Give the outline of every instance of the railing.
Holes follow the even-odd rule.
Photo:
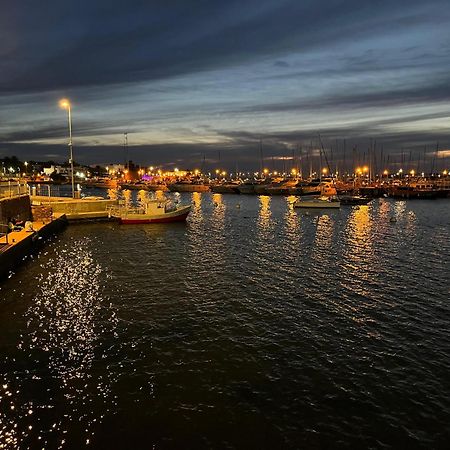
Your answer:
[[[5,237],[5,244],[7,245],[9,244],[8,237],[9,229],[8,225],[2,224],[0,224],[0,237],[6,236]]]
[[[6,198],[29,194],[30,193],[28,184],[26,182],[12,181],[6,182],[0,182],[0,198]]]
[[[111,206],[107,208],[108,216],[109,217],[126,217],[129,215],[140,214],[144,214],[145,212],[144,208],[140,207],[133,207],[115,206]]]
[[[50,197],[67,197],[72,198],[71,186],[67,185],[62,185],[40,184],[34,184],[32,181],[30,184],[30,191],[31,195]]]

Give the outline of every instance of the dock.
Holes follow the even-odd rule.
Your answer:
[[[45,242],[48,238],[62,230],[70,222],[96,221],[109,220],[109,209],[118,204],[117,200],[110,200],[99,197],[83,198],[52,197],[28,195],[21,192],[14,192],[10,191],[10,195],[0,198],[0,279],[5,278],[30,255],[36,252]],[[32,222],[32,231],[27,231],[23,229],[16,231],[10,231],[7,224],[11,218],[20,222]]]
[[[65,214],[58,213],[54,213],[52,217],[48,219],[32,221],[32,225],[33,231],[27,231],[23,229],[19,231],[11,231],[0,236],[0,279],[6,278],[16,267],[20,265],[25,258],[39,250],[47,239],[64,229],[68,223]]]
[[[117,200],[112,200],[96,197],[90,198],[76,199],[64,197],[31,196],[31,202],[32,206],[45,206],[50,208],[54,214],[65,214],[67,220],[70,221],[97,220],[108,220],[108,211],[112,206],[116,206],[118,204]]]

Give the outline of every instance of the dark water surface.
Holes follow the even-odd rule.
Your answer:
[[[114,223],[70,226],[0,287],[0,448],[141,448],[146,449],[261,448],[447,448],[450,444],[450,201],[405,201],[377,200],[367,207],[344,207],[339,211],[301,212],[290,208],[285,198],[193,194],[182,197],[196,204],[186,224],[121,226]]]

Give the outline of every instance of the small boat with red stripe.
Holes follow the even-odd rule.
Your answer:
[[[110,209],[108,214],[110,218],[116,218],[121,224],[137,224],[160,223],[181,222],[185,221],[191,209],[191,205],[182,205],[174,204],[168,200],[155,200],[147,200],[141,207],[130,207],[122,205]]]

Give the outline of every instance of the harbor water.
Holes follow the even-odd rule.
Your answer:
[[[294,210],[287,198],[192,193],[180,195],[181,201],[194,203],[186,224],[120,225],[115,223],[77,224],[70,226],[0,285],[0,449],[64,448],[197,449],[448,448],[450,437],[450,264],[450,200],[416,201],[375,200],[366,206],[314,211]]]

